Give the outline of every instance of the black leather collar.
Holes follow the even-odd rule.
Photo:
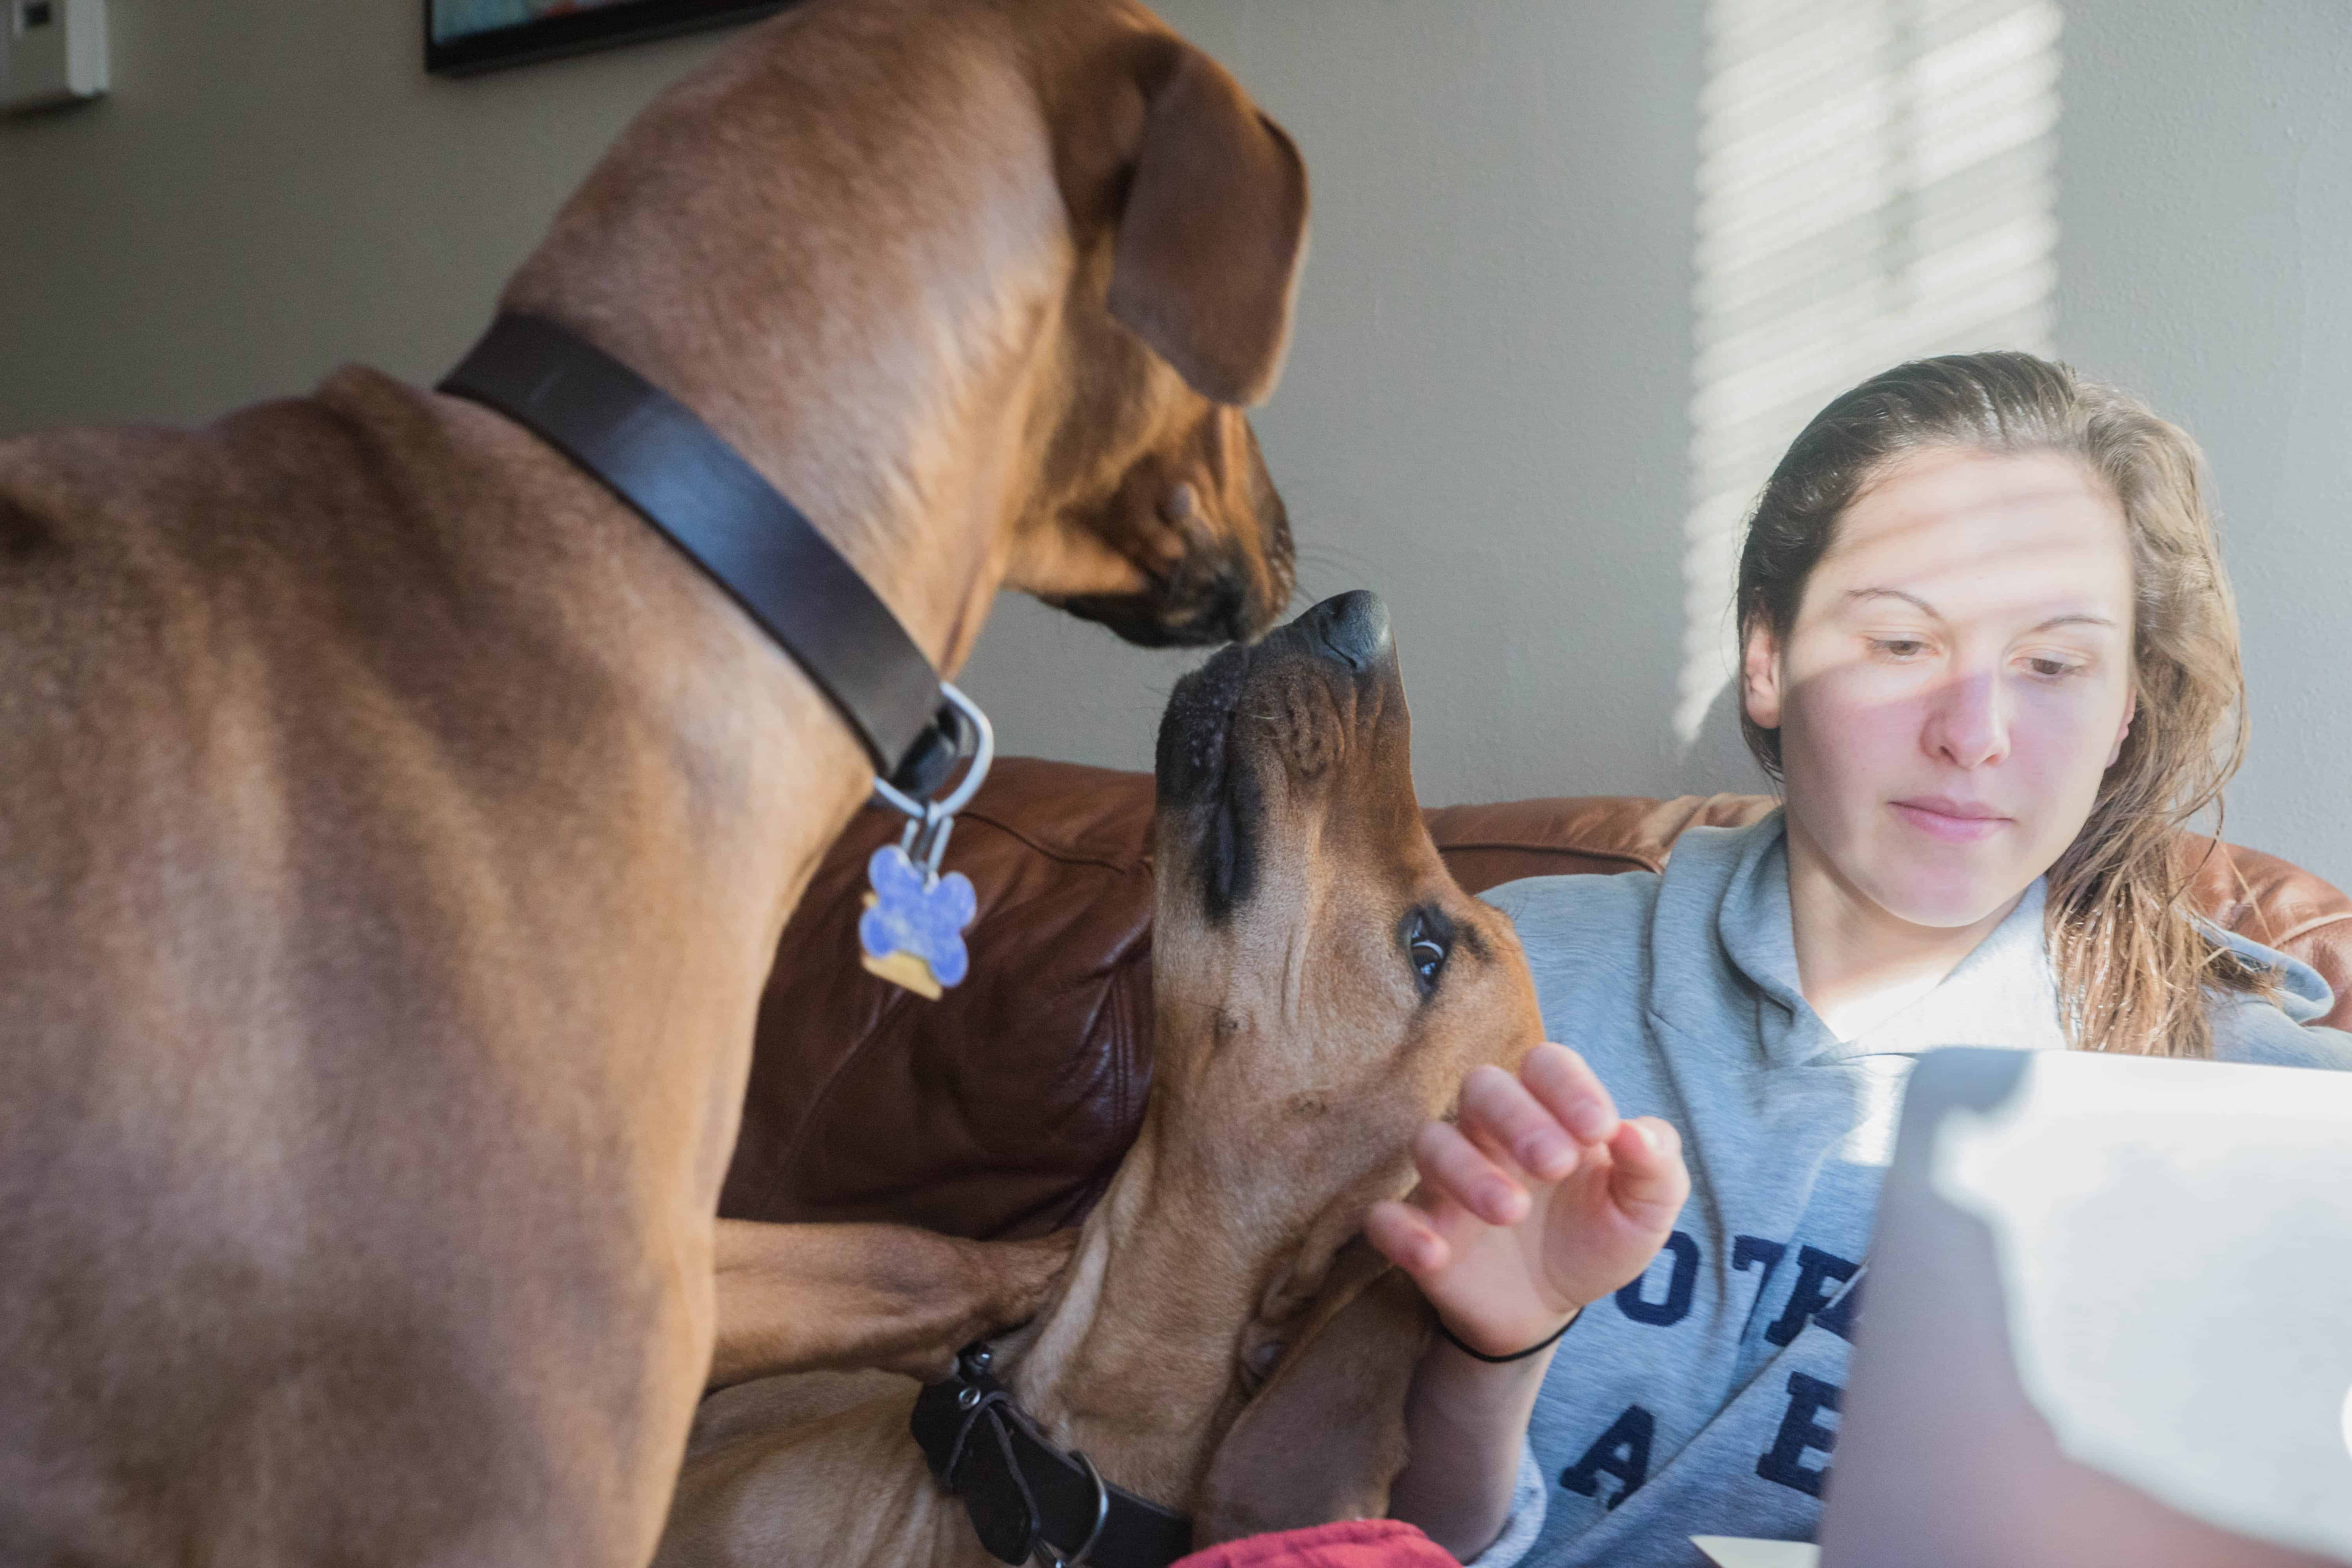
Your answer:
[[[909,1426],[935,1477],[949,1492],[962,1498],[982,1545],[1003,1563],[1022,1563],[1037,1554],[1054,1568],[1165,1568],[1192,1549],[1190,1520],[1105,1481],[1085,1455],[1061,1450],[1047,1440],[989,1372],[990,1349],[976,1344],[961,1352],[950,1380],[925,1387],[915,1405]]]
[[[943,700],[939,673],[872,589],[798,509],[687,407],[616,360],[549,320],[506,312],[439,388],[506,414],[572,458],[630,504],[731,595],[824,692],[867,751],[878,775],[914,797],[930,794],[958,757],[963,721]]]

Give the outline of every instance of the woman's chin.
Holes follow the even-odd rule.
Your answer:
[[[1876,900],[1887,912],[1906,924],[1934,930],[1958,930],[1977,925],[2008,911],[2024,888],[1997,872],[1972,868],[1958,868],[1948,867],[1917,868],[1912,875],[1888,879],[1888,884],[1875,890]]]

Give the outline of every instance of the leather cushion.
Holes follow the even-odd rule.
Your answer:
[[[1003,760],[955,828],[946,863],[972,879],[978,897],[970,979],[934,1004],[866,974],[858,964],[856,931],[868,854],[898,835],[903,818],[864,810],[821,863],[784,934],[762,1004],[742,1131],[721,1197],[722,1215],[771,1221],[895,1219],[971,1237],[1034,1236],[1076,1222],[1099,1193],[1137,1131],[1150,1083],[1151,777],[1014,757]],[[1436,808],[1425,816],[1454,877],[1473,893],[1525,876],[1660,868],[1687,826],[1744,825],[1771,809],[1765,796],[1559,798]],[[2313,964],[2338,993],[2326,1024],[2352,1026],[2352,899],[2279,858],[2224,845],[2199,860],[2190,896],[2218,921]]]
[[[1004,758],[954,826],[945,864],[972,879],[979,910],[968,934],[970,977],[932,1003],[862,970],[856,931],[871,850],[897,837],[906,819],[872,806],[861,812],[821,863],[786,930],[761,1003],[742,1129],[720,1199],[722,1215],[769,1220],[898,1220],[956,1235],[984,1237],[1037,1236],[1075,1222],[1106,1182],[1139,1126],[1150,1082],[1150,775]]]

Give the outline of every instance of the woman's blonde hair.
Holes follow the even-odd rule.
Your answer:
[[[1740,559],[1737,602],[1742,639],[1760,625],[1786,643],[1808,578],[1847,505],[1895,458],[1923,448],[1968,447],[2005,454],[2053,451],[2077,456],[2120,501],[2133,562],[2135,720],[2079,833],[2048,872],[2047,929],[2065,1035],[2075,1048],[2200,1057],[2211,1053],[2202,988],[2265,992],[2274,984],[2267,972],[2240,960],[2195,920],[2186,892],[2197,868],[2185,825],[2219,797],[2243,754],[2246,733],[2236,614],[2204,495],[2202,454],[2185,433],[2118,389],[2078,378],[2071,368],[2021,353],[1988,353],[1917,360],[1874,377],[1835,399],[1803,429],[1772,475],[1749,521]],[[1780,737],[1742,714],[1743,734],[1767,771],[1780,777]]]

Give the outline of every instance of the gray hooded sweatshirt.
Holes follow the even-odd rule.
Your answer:
[[[1535,1408],[1510,1521],[1473,1568],[1680,1567],[1702,1563],[1693,1533],[1811,1540],[1834,1443],[1868,1241],[1905,1079],[1918,1054],[1947,1045],[2064,1049],[2043,929],[2044,889],[2037,880],[2009,916],[1934,990],[1856,1038],[1839,1041],[1801,997],[1794,955],[1782,817],[1778,812],[1746,828],[1687,831],[1663,873],[1540,878],[1507,884],[1486,897],[1514,919],[1534,974],[1548,1035],[1583,1054],[1627,1116],[1659,1115],[1681,1131],[1694,1187],[1672,1234],[1643,1279],[1585,1310],[1560,1342]],[[2280,976],[2281,1001],[2210,994],[2216,1056],[2231,1061],[2352,1069],[2352,1035],[2303,1025],[2333,1005],[2327,984],[2308,966],[2232,935],[2231,945]]]

